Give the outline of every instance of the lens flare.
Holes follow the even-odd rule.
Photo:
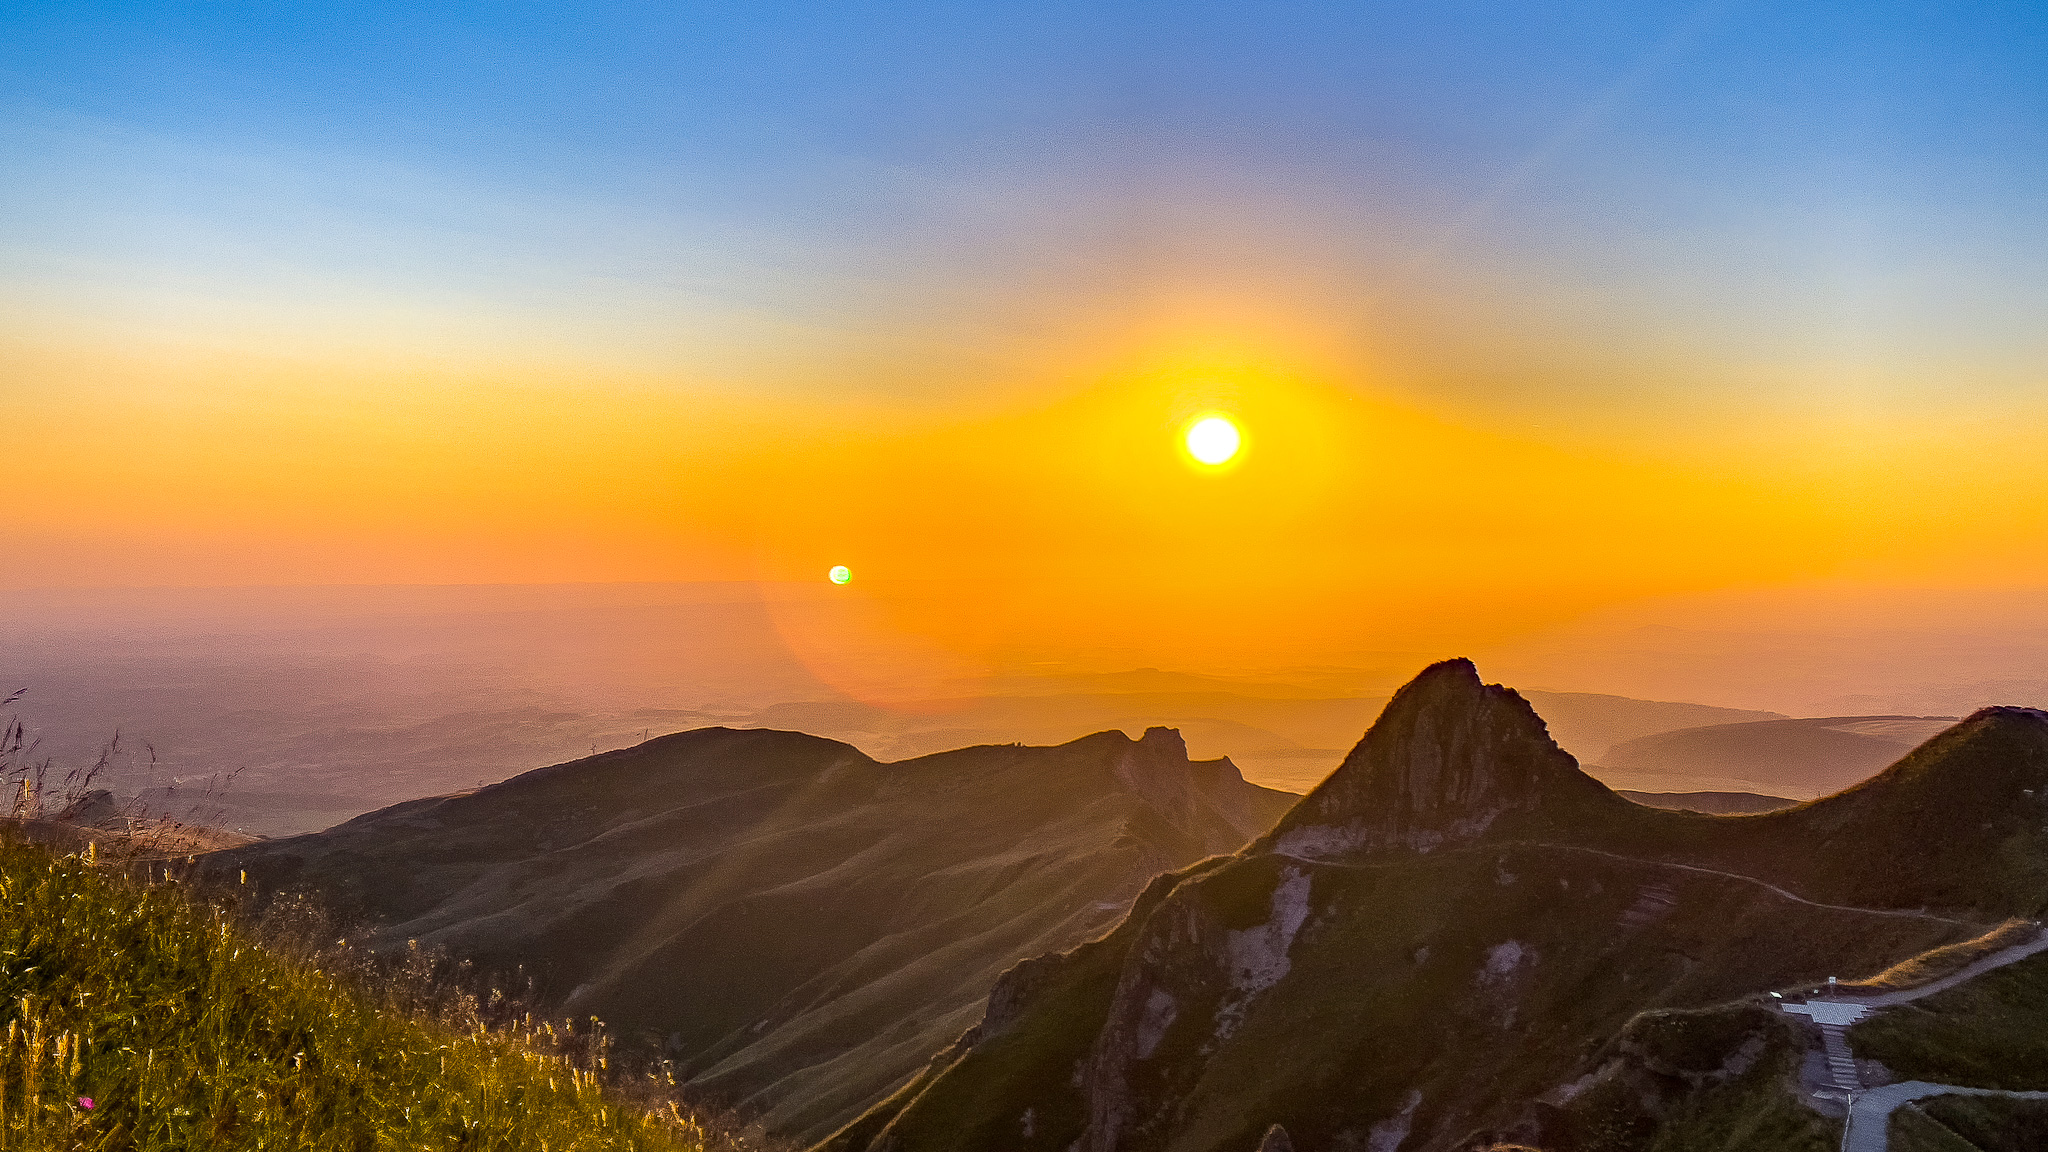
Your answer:
[[[1238,454],[1241,443],[1241,434],[1235,423],[1226,416],[1212,415],[1197,420],[1186,430],[1185,443],[1188,452],[1196,460],[1204,464],[1214,466],[1226,463]]]
[[[828,577],[834,584],[843,585],[849,582],[851,578],[851,571],[846,565],[836,565],[829,570]]]

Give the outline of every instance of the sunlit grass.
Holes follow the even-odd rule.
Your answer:
[[[286,1149],[575,1152],[703,1149],[704,1135],[675,1106],[632,1103],[599,1083],[604,1050],[585,1045],[581,1065],[554,1026],[527,1021],[489,1028],[473,1012],[427,1011],[364,987],[360,972],[341,977],[287,951],[258,944],[224,911],[192,898],[177,884],[143,884],[88,860],[0,839],[0,1151]]]

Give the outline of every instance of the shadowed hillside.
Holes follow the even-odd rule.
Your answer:
[[[2048,716],[2026,709],[1988,709],[1951,728],[1869,783],[1835,797],[1764,815],[1712,816],[1633,805],[1581,772],[1522,698],[1455,661],[1433,666],[1400,692],[1340,769],[1242,853],[1199,863],[1155,882],[1113,933],[1066,953],[1036,958],[1004,974],[979,1025],[904,1089],[823,1146],[838,1152],[1072,1150],[1087,1152],[1249,1152],[1278,1124],[1296,1151],[1450,1152],[1504,1139],[1555,1149],[1833,1148],[1840,1126],[1791,1094],[1808,1039],[1754,996],[1839,975],[1870,974],[2048,904]]]
[[[1109,928],[1152,876],[1245,844],[1296,798],[1246,784],[1228,760],[1189,762],[1178,733],[1152,728],[1140,741],[1109,731],[1056,747],[985,746],[884,765],[837,741],[788,732],[710,728],[537,771],[470,793],[405,803],[318,833],[217,854],[206,865],[221,876],[242,870],[267,889],[302,886],[381,924],[371,942],[389,947],[413,938],[496,969],[522,965],[540,977],[542,1002],[563,1013],[600,1015],[622,1036],[658,1042],[699,1089],[763,1111],[774,1130],[822,1135],[888,1092],[975,1019],[994,977],[1021,957],[1072,946]]]

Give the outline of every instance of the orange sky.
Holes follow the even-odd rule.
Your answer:
[[[1503,643],[1588,613],[1673,594],[1848,582],[1867,587],[2034,585],[2048,560],[2048,475],[2022,425],[1994,410],[1889,404],[1827,410],[1773,399],[1619,414],[1591,395],[1482,404],[1416,384],[1427,372],[1338,325],[1208,302],[1022,349],[990,371],[991,387],[936,400],[676,380],[588,355],[582,362],[287,348],[247,340],[110,342],[60,328],[10,333],[11,523],[7,584],[496,583],[730,579],[798,582],[782,613],[791,645],[850,675],[895,659],[944,675],[1105,649],[1153,654],[1155,665],[1276,664],[1391,648],[1446,653]],[[1230,411],[1248,438],[1235,466],[1215,473],[1191,466],[1177,440],[1189,416]],[[844,590],[822,579],[839,562],[857,574]]]
[[[17,5],[0,16],[10,80],[0,118],[0,426],[8,435],[0,587],[756,581],[786,645],[828,681],[865,695],[1047,661],[1208,669],[1330,663],[1402,675],[1446,655],[1498,653],[1488,674],[1650,693],[1668,659],[1661,648],[1622,680],[1525,656],[1566,636],[1726,609],[1723,619],[1887,618],[1923,592],[1945,606],[1933,631],[1957,637],[2048,586],[2048,215],[2041,6],[1443,5],[1156,9],[1148,5],[386,6],[342,17],[330,6]],[[1229,410],[1248,438],[1231,469],[1193,469],[1175,441],[1189,415]],[[1753,701],[1735,674],[1715,676],[1715,700]]]

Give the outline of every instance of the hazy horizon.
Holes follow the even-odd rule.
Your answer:
[[[408,586],[0,590],[0,621],[12,638],[0,660],[0,687],[27,689],[15,707],[60,771],[84,764],[118,731],[127,749],[108,781],[125,794],[179,784],[186,798],[155,797],[158,808],[195,804],[214,777],[237,773],[224,820],[274,832],[317,826],[407,798],[467,788],[667,732],[720,723],[790,727],[843,739],[885,761],[978,742],[1060,743],[1106,727],[1178,726],[1196,757],[1230,756],[1251,781],[1302,792],[1363,734],[1385,696],[1430,661],[1471,655],[1487,678],[1530,692],[1591,693],[1792,715],[1960,715],[1987,704],[2048,704],[2048,679],[2034,672],[2048,644],[2048,595],[1988,602],[1981,594],[1846,605],[1823,621],[1807,598],[1695,600],[1594,617],[1489,649],[1299,650],[1293,663],[1179,662],[1134,646],[1021,650],[977,662],[872,628],[871,605],[811,586],[723,583],[456,587]],[[1701,785],[1806,796],[1813,784],[1760,778]],[[1584,760],[1600,748],[1574,742],[1569,722],[1559,735]],[[261,814],[270,807],[297,813],[279,825]],[[1616,786],[1686,790],[1631,778]]]

